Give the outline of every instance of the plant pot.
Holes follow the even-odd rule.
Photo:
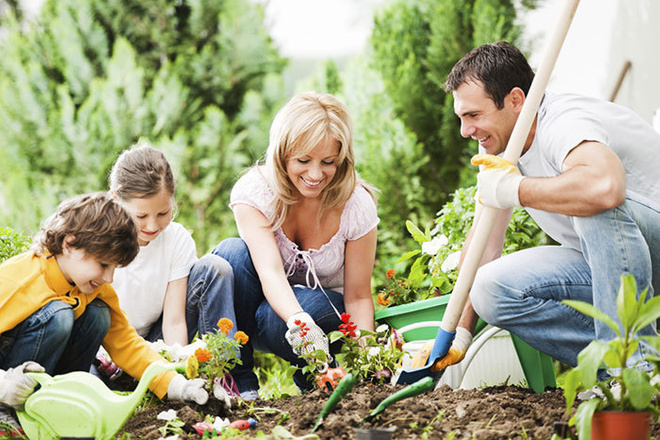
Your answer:
[[[380,310],[375,313],[375,319],[381,324],[385,323],[396,329],[416,322],[433,321],[441,321],[445,311],[449,298],[449,294],[405,304],[390,307]],[[426,340],[435,338],[437,331],[437,327],[424,327],[408,331],[403,336],[406,341]]]
[[[599,411],[593,414],[591,429],[591,440],[619,440],[623,439],[630,440],[647,440],[649,435],[650,418],[648,412],[632,412],[610,411]]]
[[[445,294],[440,296],[418,301],[411,303],[388,307],[375,313],[375,320],[380,324],[387,324],[395,329],[399,329],[405,326],[416,323],[434,321],[441,322],[450,298],[450,294]],[[438,325],[434,326],[426,326],[409,330],[402,335],[406,342],[434,339],[436,336]],[[482,330],[487,324],[479,318],[475,331],[475,334]]]

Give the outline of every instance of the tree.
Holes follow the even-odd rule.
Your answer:
[[[515,44],[520,34],[519,26],[515,23],[516,11],[512,0],[423,0],[412,2],[400,0],[391,4],[376,17],[374,29],[370,40],[373,51],[372,66],[381,73],[387,93],[393,102],[395,113],[422,144],[428,163],[420,172],[425,200],[437,210],[443,205],[449,195],[458,187],[473,183],[474,173],[464,173],[470,158],[476,151],[476,143],[460,138],[459,123],[453,112],[453,99],[444,92],[443,84],[453,65],[466,53],[475,46],[489,41],[506,40]]]
[[[240,171],[255,159],[252,142],[263,142],[263,137],[248,124],[256,119],[269,118],[284,98],[280,75],[285,63],[277,54],[263,24],[263,12],[257,4],[235,0],[192,0],[173,2],[166,0],[50,0],[45,3],[36,24],[19,23],[10,12],[0,22],[8,34],[0,43],[0,143],[4,146],[0,152],[0,198],[6,205],[0,214],[0,222],[22,231],[34,232],[40,219],[49,214],[61,199],[77,193],[105,189],[108,170],[120,151],[144,137],[165,151],[177,174],[180,221],[193,230],[200,252],[204,252],[220,238],[235,231],[231,214],[227,208],[229,192]]]

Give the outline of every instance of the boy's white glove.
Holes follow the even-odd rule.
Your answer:
[[[37,383],[34,379],[27,375],[26,372],[45,372],[44,368],[36,362],[28,361],[18,366],[4,371],[0,370],[0,403],[10,406],[22,412],[25,401],[33,391]]]
[[[310,315],[305,312],[298,312],[288,318],[287,323],[288,330],[285,335],[287,341],[296,355],[301,356],[319,350],[323,350],[326,355],[326,365],[319,367],[319,372],[326,372],[328,365],[333,360],[329,353],[329,344],[327,336],[320,327],[318,327]]]
[[[479,154],[472,157],[471,162],[472,165],[482,165],[485,167],[477,174],[478,201],[484,205],[502,209],[511,208],[517,206],[521,206],[519,199],[519,188],[522,181],[526,178],[521,176],[519,170],[510,162],[500,157],[486,154]]]
[[[170,383],[168,387],[167,395],[169,399],[179,401],[193,401],[201,405],[206,404],[209,397],[208,393],[204,388],[205,381],[199,378],[187,380],[182,374],[177,374]]]

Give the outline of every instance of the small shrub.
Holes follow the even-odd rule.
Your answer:
[[[31,238],[21,233],[14,231],[9,228],[0,228],[0,263],[14,256],[27,250],[31,242]]]

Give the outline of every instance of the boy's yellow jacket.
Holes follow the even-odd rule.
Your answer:
[[[102,344],[114,362],[128,374],[139,380],[147,366],[156,361],[165,361],[162,357],[150,348],[144,339],[140,337],[129,323],[126,314],[121,310],[115,290],[108,284],[101,285],[92,294],[84,294],[76,286],[72,286],[63,275],[55,258],[47,255],[37,256],[32,252],[26,252],[4,262],[0,267],[0,335],[13,328],[48,303],[55,300],[63,301],[73,307],[75,319],[81,316],[90,302],[98,297],[109,306],[111,318],[110,328]],[[169,371],[155,377],[149,388],[161,398],[166,395],[169,383],[176,373]]]

